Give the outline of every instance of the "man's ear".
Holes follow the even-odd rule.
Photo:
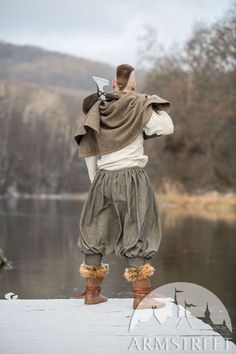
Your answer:
[[[116,80],[114,78],[112,81],[112,88],[115,89],[116,85]]]

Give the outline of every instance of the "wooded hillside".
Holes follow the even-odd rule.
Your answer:
[[[236,189],[235,141],[236,133],[236,106],[235,102],[236,92],[236,20],[235,11],[231,10],[213,25],[200,24],[194,28],[192,36],[181,51],[176,50],[163,56],[155,55],[150,71],[137,70],[136,77],[140,91],[150,94],[156,94],[171,101],[172,107],[170,114],[173,120],[175,128],[174,134],[145,141],[145,151],[149,156],[147,168],[154,186],[159,186],[168,178],[178,183],[187,191],[206,190],[231,191]],[[76,122],[82,118],[81,102],[84,96],[96,90],[91,75],[102,76],[112,80],[116,69],[104,63],[90,61],[30,46],[16,46],[10,43],[0,42],[0,194],[3,195],[10,191],[41,193],[81,192],[87,190],[90,184],[84,160],[79,158],[77,146],[73,138],[76,127]]]

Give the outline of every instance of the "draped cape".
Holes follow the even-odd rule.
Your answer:
[[[143,129],[149,120],[154,110],[157,112],[163,110],[169,113],[171,108],[171,103],[157,95],[149,95],[140,93],[135,91],[127,92],[115,90],[108,93],[117,97],[109,101],[104,101],[96,100],[96,94],[92,94],[84,99],[86,103],[88,107],[83,106],[83,111],[87,112],[84,116],[82,122],[80,122],[75,133],[74,138],[78,146],[80,157],[86,157],[98,154],[102,155],[113,152],[127,145],[133,141],[142,130],[144,139],[145,140],[158,137],[158,134],[147,135]],[[92,101],[87,98],[92,96]],[[90,106],[88,106],[90,100]]]

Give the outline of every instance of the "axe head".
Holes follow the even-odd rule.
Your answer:
[[[104,86],[108,86],[109,84],[109,80],[107,79],[95,76],[92,76],[93,79],[96,83],[100,99],[103,100],[107,99],[106,98],[104,90]]]

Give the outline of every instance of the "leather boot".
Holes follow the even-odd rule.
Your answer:
[[[107,301],[108,299],[109,298],[100,294],[101,290],[101,288],[104,278],[107,274],[109,271],[109,265],[107,264],[101,264],[100,266],[96,266],[86,265],[84,262],[80,267],[80,275],[86,279],[86,290],[83,292],[77,294],[77,298],[79,298],[85,295],[85,299],[84,303],[87,304],[96,304]]]
[[[155,292],[151,290],[151,285],[150,276],[154,274],[155,269],[148,263],[147,263],[142,266],[136,267],[130,267],[125,269],[124,277],[130,282],[132,283],[133,287],[133,309],[150,309],[161,308],[165,306],[165,303],[161,302],[157,300],[158,296],[164,297],[164,296]]]

